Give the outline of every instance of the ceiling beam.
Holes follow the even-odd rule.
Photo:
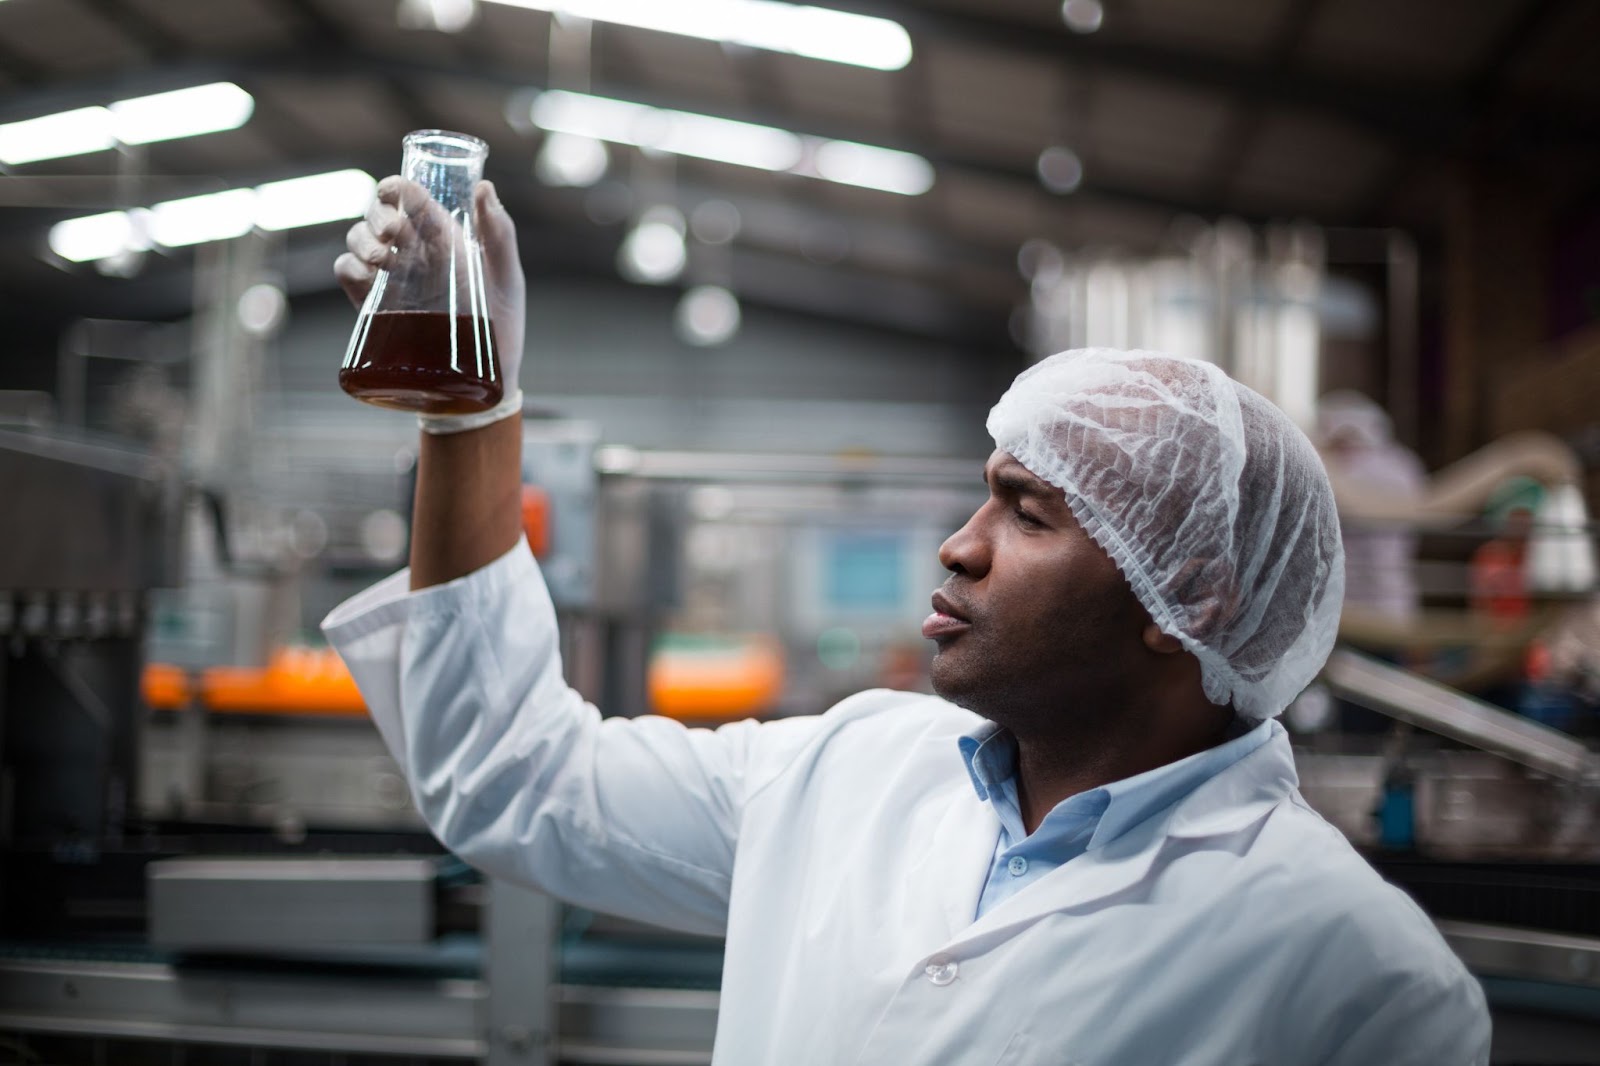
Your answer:
[[[1278,71],[1271,61],[1230,58],[1143,41],[1121,40],[1104,34],[1078,35],[1058,22],[1044,25],[992,16],[931,9],[889,0],[810,0],[818,6],[895,19],[914,36],[966,44],[985,44],[1052,62],[1062,62],[1086,69],[1137,75],[1210,92],[1235,100],[1254,100],[1355,125],[1404,152],[1457,156],[1475,151],[1476,102],[1463,90],[1428,91],[1410,83],[1361,80],[1304,70]],[[1524,109],[1543,113],[1542,120],[1534,129],[1508,128],[1492,149],[1513,157],[1530,148],[1556,147],[1591,154],[1600,152],[1600,118],[1591,107],[1549,108],[1549,101],[1525,100],[1516,102]]]
[[[1493,105],[1504,92],[1508,74],[1531,43],[1553,23],[1556,17],[1570,6],[1572,0],[1527,0],[1521,10],[1514,12],[1500,32],[1494,35],[1491,44],[1467,83],[1467,97],[1481,109]]]
[[[1250,149],[1255,142],[1272,108],[1268,100],[1253,98],[1237,104],[1217,141],[1205,183],[1209,198],[1221,203],[1226,202]],[[1268,62],[1282,75],[1291,70],[1311,23],[1322,6],[1323,0],[1292,0],[1288,10],[1281,18],[1267,50]]]
[[[146,59],[155,62],[170,62],[181,58],[187,50],[184,44],[167,30],[159,26],[147,17],[118,0],[78,0],[79,4],[129,38],[143,52]]]

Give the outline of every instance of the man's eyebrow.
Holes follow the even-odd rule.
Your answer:
[[[985,481],[993,488],[1001,488],[1020,496],[1049,500],[1060,493],[1043,480],[1031,474],[1013,467],[1004,467],[991,474],[985,470]]]

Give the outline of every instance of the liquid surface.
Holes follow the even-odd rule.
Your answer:
[[[488,318],[427,311],[380,311],[358,327],[357,343],[339,374],[339,385],[350,396],[381,407],[430,414],[463,414],[486,410],[498,404],[503,395],[500,370]]]

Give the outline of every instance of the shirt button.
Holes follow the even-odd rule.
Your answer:
[[[944,958],[935,958],[926,965],[924,972],[928,980],[935,986],[942,987],[949,985],[956,979],[959,967],[955,960]]]
[[[1026,858],[1020,855],[1012,857],[1009,861],[1007,867],[1011,876],[1015,877],[1019,877],[1023,875],[1027,872],[1029,864]]]

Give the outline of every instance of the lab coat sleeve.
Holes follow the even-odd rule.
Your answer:
[[[1325,1066],[1444,1066],[1488,1066],[1491,1030],[1483,993],[1476,980],[1463,972],[1455,980],[1422,974],[1388,989],[1382,997],[1367,999],[1363,1016],[1347,1018],[1347,1035],[1324,1062]]]
[[[1491,1024],[1482,988],[1433,929],[1430,920],[1408,900],[1398,903],[1367,891],[1351,892],[1352,911],[1309,961],[1314,977],[1295,986],[1284,1023],[1297,1031],[1317,1053],[1294,1055],[1295,1060],[1336,1066],[1488,1066]],[[1395,896],[1399,893],[1384,886],[1384,895]]]
[[[524,541],[504,557],[456,581],[411,593],[405,570],[339,606],[323,623],[325,634],[350,668],[387,746],[405,773],[419,812],[445,846],[486,872],[595,909],[689,932],[717,935],[724,929],[735,846],[744,803],[750,794],[772,778],[819,732],[818,718],[733,723],[716,730],[690,729],[663,717],[605,719],[563,681],[554,608],[536,564]]]

